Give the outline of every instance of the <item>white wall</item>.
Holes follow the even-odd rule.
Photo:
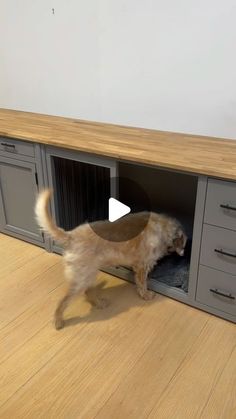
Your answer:
[[[95,119],[100,119],[100,95],[98,29],[98,5],[97,1],[65,0],[0,0],[1,9],[0,18],[0,81],[3,85],[0,94],[0,106],[5,107],[52,114],[81,117]],[[53,6],[55,10],[55,15],[51,14]]]
[[[55,1],[47,0],[0,0],[0,107],[4,107],[136,126],[225,137],[236,138],[236,0],[228,0],[59,0]],[[55,14],[51,14],[54,6]]]

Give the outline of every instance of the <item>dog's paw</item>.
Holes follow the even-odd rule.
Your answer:
[[[154,292],[147,290],[148,291],[140,292],[139,293],[140,297],[146,301],[148,301],[154,299],[155,295],[156,295],[155,292]]]
[[[110,303],[109,300],[108,300],[104,298],[101,298],[97,300],[95,306],[95,307],[99,309],[103,309],[109,306]]]
[[[59,319],[55,318],[54,323],[56,331],[57,330],[59,330],[63,328],[64,326],[64,321],[63,319]]]

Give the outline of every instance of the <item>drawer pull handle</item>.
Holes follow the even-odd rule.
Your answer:
[[[1,145],[7,147],[15,148],[15,145],[13,144],[3,143],[2,141]]]
[[[226,293],[217,289],[217,288],[213,289],[209,289],[212,293],[225,297],[230,299],[235,300],[235,297],[230,293]]]
[[[224,209],[232,210],[236,211],[236,207],[232,206],[228,204],[220,204],[220,207]]]
[[[228,256],[235,258],[236,258],[236,254],[231,253],[224,251],[221,249],[216,249],[215,247],[214,251],[217,253]]]

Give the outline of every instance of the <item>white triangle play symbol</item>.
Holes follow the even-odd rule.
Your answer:
[[[109,221],[112,222],[113,222],[127,214],[130,213],[131,209],[128,206],[113,198],[110,198],[109,201]]]

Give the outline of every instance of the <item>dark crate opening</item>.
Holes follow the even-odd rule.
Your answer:
[[[198,180],[196,176],[148,167],[135,165],[127,163],[120,163],[119,168],[119,172],[120,176],[130,179],[140,185],[148,196],[149,200],[149,208],[145,208],[140,200],[140,195],[135,195],[135,189],[129,191],[125,186],[125,182],[119,190],[119,199],[124,203],[132,201],[134,212],[136,208],[143,210],[151,209],[151,211],[162,213],[172,216],[180,221],[188,237],[184,256],[180,256],[176,254],[172,254],[163,258],[154,268],[149,274],[150,284],[161,283],[169,287],[178,288],[187,294],[188,288],[190,265],[195,207]],[[128,274],[129,279],[131,274]]]

